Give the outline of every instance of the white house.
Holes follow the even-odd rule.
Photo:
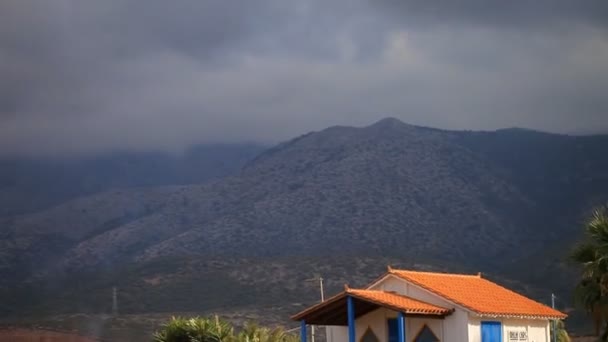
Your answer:
[[[306,341],[306,325],[326,325],[328,342],[432,342],[439,341],[460,342],[550,342],[550,321],[565,318],[565,314],[518,294],[484,278],[480,274],[468,275],[397,270],[389,267],[387,272],[365,289],[352,289],[346,286],[344,291],[293,316],[294,320],[301,322],[302,342]]]

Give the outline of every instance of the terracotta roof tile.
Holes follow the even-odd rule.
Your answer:
[[[392,292],[372,290],[348,289],[347,288],[346,293],[356,298],[375,303],[381,306],[390,308],[408,314],[442,315],[443,316],[449,314],[452,310],[437,306],[421,301],[402,295]]]
[[[482,315],[531,317],[546,318],[566,318],[565,314],[514,292],[483,278],[479,275],[467,275],[396,270],[389,268],[389,273],[421,287],[465,308]]]
[[[346,306],[345,302],[337,307],[335,304],[345,300],[346,297],[350,296],[354,298],[380,307],[384,307],[393,310],[402,312],[406,314],[438,316],[445,316],[451,314],[454,310],[437,306],[399,294],[392,292],[374,290],[354,289],[346,287],[344,291],[330,298],[325,301],[312,306],[291,317],[293,320],[299,320],[305,317],[321,312],[338,308],[344,309]]]

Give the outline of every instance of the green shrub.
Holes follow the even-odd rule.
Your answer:
[[[217,316],[205,318],[198,317],[186,318],[174,317],[159,330],[154,335],[154,342],[295,342],[299,341],[298,336],[291,334],[280,328],[271,329],[266,327],[261,327],[254,323],[246,323],[245,327],[237,334],[233,326],[228,322],[222,320]]]

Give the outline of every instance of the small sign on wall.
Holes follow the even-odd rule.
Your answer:
[[[527,331],[523,330],[512,330],[508,331],[508,341],[511,342],[527,342],[528,338]]]

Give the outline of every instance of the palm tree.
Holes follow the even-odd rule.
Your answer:
[[[216,314],[213,319],[214,327],[213,331],[215,336],[219,341],[226,342],[230,342],[235,340],[235,335],[233,326],[230,323],[220,319]]]
[[[575,300],[576,304],[587,312],[592,315],[594,321],[596,336],[598,336],[601,328],[608,322],[608,207],[605,206],[594,211],[592,216],[585,226],[585,231],[586,239],[573,250],[571,259],[582,266],[582,276],[580,281],[575,290]],[[602,335],[602,341],[608,341],[608,328]]]
[[[182,318],[178,317],[173,317],[170,321],[164,324],[161,330],[155,333],[153,337],[155,342],[192,342],[189,324],[187,319]]]
[[[192,342],[231,342],[234,338],[234,332],[232,326],[228,323],[220,320],[218,316],[213,317],[215,318],[199,318],[201,317],[191,318],[188,322]]]
[[[283,328],[270,329],[265,327],[261,327],[254,323],[248,322],[237,336],[235,333],[233,326],[229,323],[220,319],[218,316],[206,318],[196,317],[187,319],[174,317],[167,323],[163,325],[162,329],[154,334],[154,341],[157,342],[295,342],[299,341],[297,336],[286,332]]]
[[[238,342],[295,342],[300,340],[296,335],[288,333],[284,329],[280,328],[271,329],[264,327],[260,327],[254,323],[247,323],[243,329],[238,336]]]
[[[259,342],[267,336],[267,332],[264,328],[264,330],[255,324],[256,323],[247,322],[239,334],[237,338],[239,342]]]
[[[571,342],[571,340],[565,328],[565,324],[562,320],[558,320],[556,324],[556,338],[557,342]]]

